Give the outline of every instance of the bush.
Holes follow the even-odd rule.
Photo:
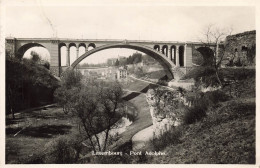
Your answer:
[[[33,63],[33,61],[29,59],[25,59],[20,60],[17,58],[13,58],[7,57],[6,62],[6,112],[9,113],[16,112],[28,108],[39,106],[50,103],[53,103],[53,93],[55,89],[59,86],[59,81],[53,76],[50,73],[47,69],[40,65]]]
[[[168,82],[164,80],[162,80],[160,79],[157,83],[157,84],[165,86],[168,86]]]
[[[182,134],[182,127],[180,126],[178,127],[173,128],[175,129],[171,129],[171,130],[166,132],[161,136],[157,138],[153,138],[151,141],[151,143],[153,146],[154,150],[161,150],[165,148],[166,146],[170,145],[174,145],[180,143],[181,143],[180,138]]]
[[[183,123],[186,124],[191,124],[196,122],[200,120],[204,117],[206,116],[206,111],[205,107],[201,106],[194,106],[190,108],[187,108],[189,109],[185,111],[183,118]]]
[[[183,123],[186,124],[191,124],[196,122],[200,120],[204,117],[206,116],[206,111],[211,107],[217,106],[219,102],[223,102],[229,100],[229,96],[224,93],[224,92],[219,90],[215,90],[215,91],[206,92],[206,93],[201,92],[193,93],[187,93],[187,99],[192,102],[192,106],[186,109],[183,118]]]
[[[80,154],[83,150],[83,146],[82,144],[84,137],[79,134],[75,135],[65,136],[61,136],[59,137],[47,147],[48,149],[48,155],[45,160],[46,163],[67,164],[75,163],[78,161]]]
[[[228,100],[229,100],[229,96],[227,94],[220,90],[214,90],[216,91],[207,92],[205,93],[203,99],[206,100],[210,101],[211,103],[212,104],[216,104],[220,102],[224,102]]]
[[[45,154],[41,153],[36,153],[38,154],[34,154],[33,156],[23,159],[19,159],[18,162],[20,164],[44,164],[45,162]]]

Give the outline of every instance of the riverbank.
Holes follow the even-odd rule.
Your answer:
[[[128,127],[127,127],[126,131],[121,134],[119,140],[113,144],[110,148],[114,150],[118,149],[121,146],[127,143],[132,143],[132,138],[135,134],[144,129],[152,125],[152,119],[150,114],[150,110],[147,102],[146,101],[146,96],[143,94],[141,94],[136,97],[128,101],[132,104],[133,104],[138,112],[138,115],[134,122]]]

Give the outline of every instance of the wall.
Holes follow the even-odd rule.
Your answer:
[[[225,43],[226,47],[227,45],[226,51],[225,58],[231,60],[233,60],[233,62],[236,62],[238,59],[246,65],[255,65],[255,58],[252,61],[250,60],[249,55],[248,53],[251,48],[256,45],[256,32],[254,29],[253,31],[249,31],[233,35],[227,36]],[[255,53],[254,52],[254,57],[255,57]]]

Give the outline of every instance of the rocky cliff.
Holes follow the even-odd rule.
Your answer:
[[[146,98],[150,108],[150,113],[152,118],[153,124],[153,133],[154,137],[158,137],[162,135],[164,133],[168,131],[173,127],[180,125],[181,123],[182,112],[180,108],[182,106],[190,106],[190,104],[181,94],[176,91],[175,93],[170,91],[165,91],[159,95],[158,92],[153,89],[149,89],[146,95]]]

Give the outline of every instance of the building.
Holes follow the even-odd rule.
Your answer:
[[[118,80],[122,79],[126,79],[127,77],[127,70],[125,68],[121,67],[120,66],[117,70],[117,79],[120,79]]]

